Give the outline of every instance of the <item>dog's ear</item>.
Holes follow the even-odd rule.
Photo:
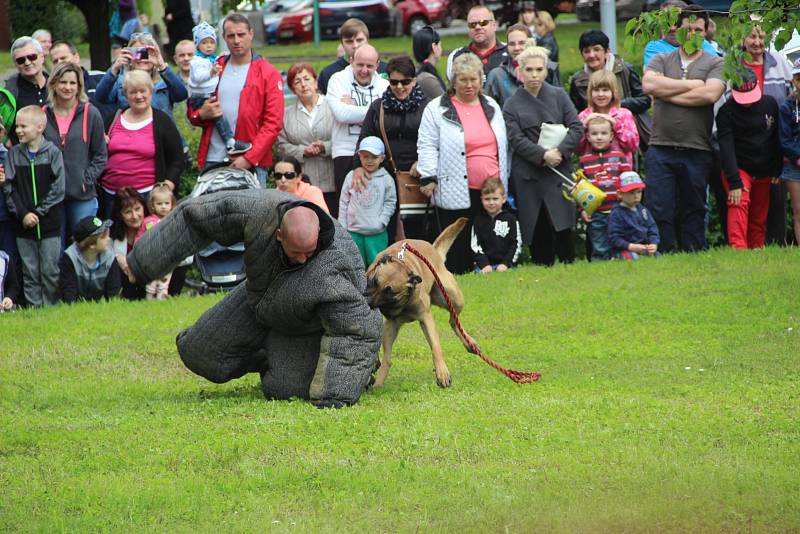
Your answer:
[[[413,288],[414,287],[418,284],[422,282],[422,278],[417,275],[418,274],[412,273],[409,276],[408,281],[408,285]]]

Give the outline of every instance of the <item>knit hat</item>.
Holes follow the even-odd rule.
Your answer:
[[[638,189],[644,189],[645,185],[638,174],[638,173],[631,171],[622,172],[618,181],[618,190],[621,192],[629,192]]]
[[[79,221],[73,231],[74,240],[79,243],[84,240],[92,236],[100,234],[108,229],[112,226],[113,221],[109,220],[103,221],[96,217],[89,216],[84,218]]]
[[[384,145],[381,139],[375,136],[368,136],[361,140],[360,145],[359,143],[358,151],[365,151],[370,153],[375,156],[379,156],[383,155],[385,150]]]
[[[215,28],[206,22],[202,21],[192,29],[193,35],[193,39],[196,46],[200,44],[203,39],[210,38],[217,42],[217,37]]]

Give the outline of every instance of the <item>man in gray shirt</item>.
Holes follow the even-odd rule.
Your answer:
[[[653,134],[645,158],[646,191],[645,204],[657,222],[661,238],[660,250],[667,252],[675,250],[678,246],[687,252],[706,249],[705,222],[707,179],[714,163],[710,138],[713,122],[713,106],[726,89],[722,78],[723,60],[700,49],[690,55],[681,47],[672,53],[656,55],[651,61],[643,79],[643,91],[654,98]],[[691,33],[704,33],[708,23],[708,14],[697,6],[690,6],[679,14],[677,26],[685,28]]]

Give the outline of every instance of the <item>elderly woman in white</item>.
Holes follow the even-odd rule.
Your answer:
[[[302,165],[304,173],[310,180],[312,184],[322,190],[326,204],[338,200],[335,192],[334,169],[331,153],[331,140],[333,117],[327,102],[318,93],[316,72],[310,64],[300,63],[292,66],[287,73],[287,83],[298,98],[297,104],[287,107],[284,116],[284,126],[278,137],[278,152],[281,157],[290,156],[298,160]]]
[[[472,219],[481,209],[480,189],[487,178],[499,177],[507,189],[508,181],[508,149],[506,137],[506,128],[501,109],[493,99],[482,94],[483,65],[476,55],[468,53],[457,57],[453,64],[451,86],[446,94],[431,100],[423,114],[418,137],[418,170],[423,182],[422,192],[431,197],[434,208],[434,234],[461,217]],[[446,265],[451,272],[458,274],[471,271],[473,263],[469,240],[470,230],[469,226],[461,232],[448,253]]]

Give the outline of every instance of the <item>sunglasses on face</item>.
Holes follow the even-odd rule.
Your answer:
[[[485,27],[494,21],[485,19],[483,20],[472,22],[468,22],[468,28],[470,29],[474,29],[480,26],[481,27]]]
[[[25,56],[21,56],[17,58],[15,58],[15,61],[17,65],[23,65],[28,61],[32,63],[36,61],[39,57],[38,54],[30,54]]]
[[[283,173],[277,172],[273,172],[273,178],[277,181],[284,179],[290,180],[295,178],[298,175],[293,171]]]
[[[393,86],[398,86],[402,84],[405,87],[409,86],[413,81],[413,79],[409,78],[406,78],[402,79],[390,79],[388,80],[390,85]]]

